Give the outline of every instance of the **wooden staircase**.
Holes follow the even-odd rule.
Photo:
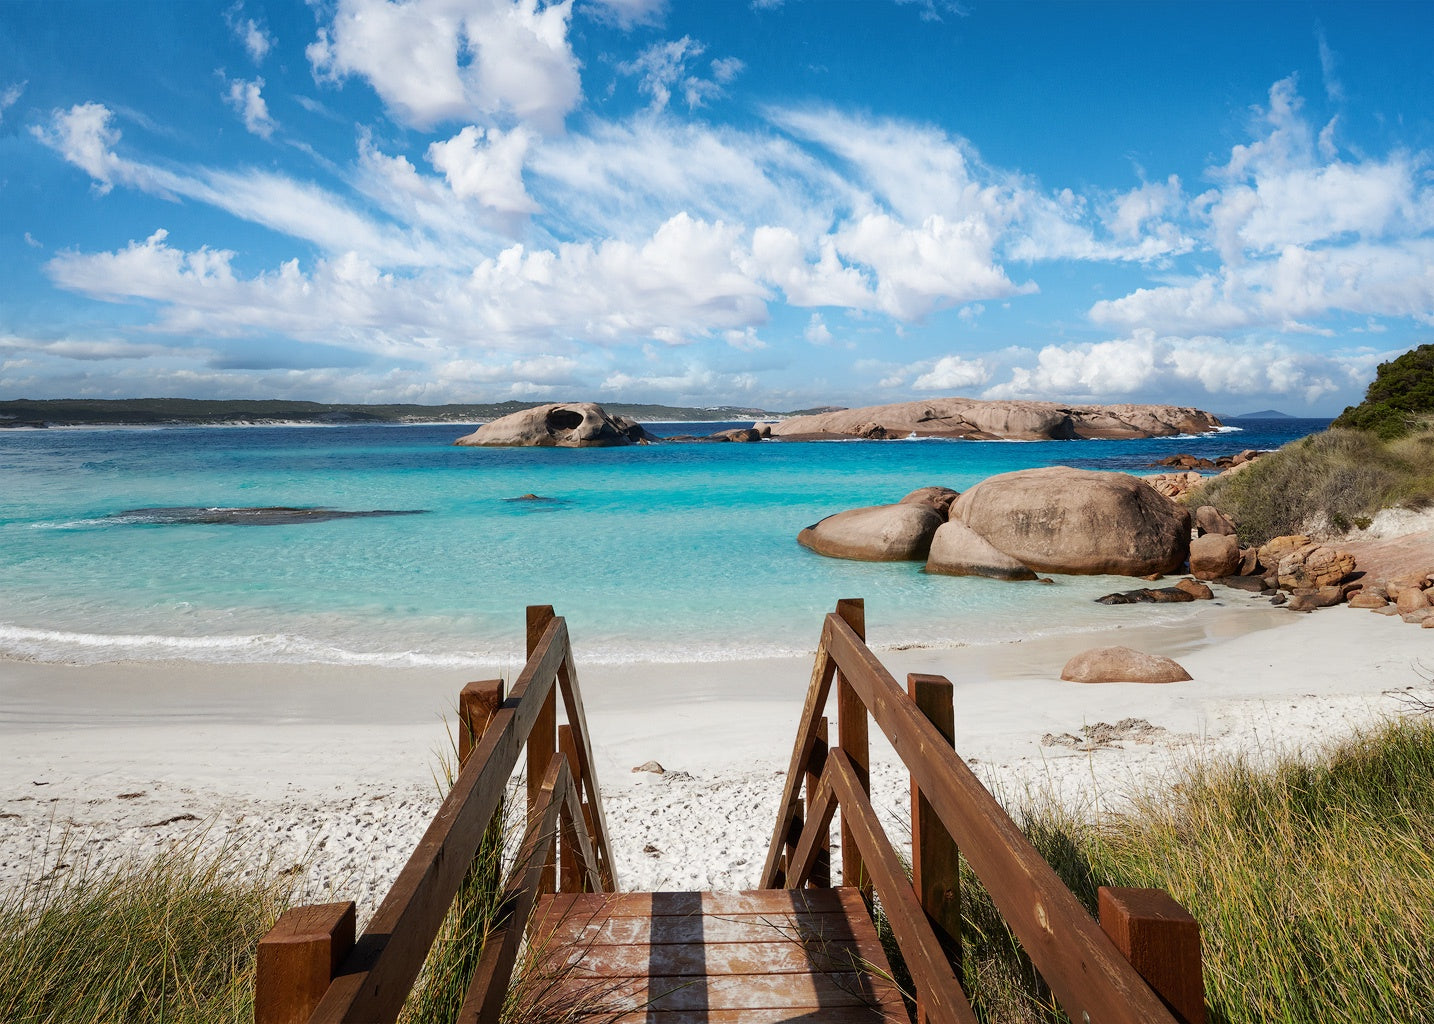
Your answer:
[[[971,1024],[977,1020],[962,984],[959,862],[964,855],[1068,1017],[1086,1024],[1205,1024],[1198,923],[1162,890],[1101,888],[1099,925],[1074,898],[953,750],[952,686],[940,676],[912,676],[902,690],[865,645],[862,602],[844,601],[826,619],[759,890],[737,893],[619,893],[566,624],[546,606],[528,608],[528,661],[507,695],[498,680],[469,684],[460,696],[460,770],[447,799],[360,938],[352,902],[296,908],[286,912],[258,945],[255,1024],[396,1021],[456,894],[476,869],[475,857],[502,817],[502,802],[519,760],[526,757],[527,827],[503,888],[499,918],[485,934],[457,1022],[498,1024],[513,997],[523,1004],[522,1020],[662,1024],[867,1024],[872,1021]],[[875,721],[912,773],[912,871],[908,876],[869,802],[868,723]],[[878,904],[901,953],[911,990],[900,991],[870,915]],[[831,826],[839,814],[844,886],[831,885]],[[825,709],[833,696],[838,710],[837,743],[829,746]],[[556,724],[560,696],[567,724]]]

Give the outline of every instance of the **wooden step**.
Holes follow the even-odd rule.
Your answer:
[[[520,987],[520,998],[552,1009],[545,1016],[557,1017],[560,1005],[583,1008],[571,1019],[658,1024],[770,1024],[799,1021],[803,1024],[905,1024],[910,1020],[864,904],[854,888],[709,893],[561,894],[543,897],[534,914],[530,935],[531,958],[537,967]]]

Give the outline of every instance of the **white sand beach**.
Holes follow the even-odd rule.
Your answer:
[[[176,662],[81,666],[0,662],[0,887],[11,888],[44,875],[144,855],[200,830],[206,843],[239,843],[257,867],[302,868],[306,896],[357,899],[361,917],[371,913],[439,804],[440,758],[450,747],[445,726],[463,682],[486,674],[283,665],[205,665]],[[955,683],[957,750],[993,788],[1010,795],[1047,791],[1077,808],[1116,807],[1132,786],[1160,783],[1188,756],[1313,748],[1405,708],[1400,696],[1428,691],[1434,634],[1394,618],[1343,608],[1294,614],[1232,592],[1181,626],[1142,627],[1137,606],[1122,629],[978,647],[880,652],[881,659],[902,683],[907,672],[942,673]],[[811,668],[810,658],[697,664],[582,667],[582,636],[573,638],[621,884],[628,889],[742,888],[756,884]],[[1079,650],[1116,643],[1176,658],[1194,678],[1185,683],[1082,685],[1058,679],[1065,660]],[[906,776],[874,743],[873,789],[876,804],[896,823],[906,814]],[[1093,742],[1082,728],[1135,720]],[[668,769],[661,775],[630,770],[651,759]]]

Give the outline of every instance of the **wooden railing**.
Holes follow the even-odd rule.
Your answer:
[[[911,675],[905,692],[866,646],[862,601],[843,601],[826,618],[762,880],[766,889],[830,885],[829,851],[831,819],[840,809],[843,882],[861,888],[870,906],[874,889],[914,981],[918,1023],[976,1021],[961,983],[961,923],[958,870],[962,854],[1069,1018],[1078,1024],[1202,1024],[1206,1020],[1197,922],[1162,890],[1101,888],[1098,925],[955,752],[951,682],[939,676]],[[912,794],[912,877],[908,879],[869,799],[868,719],[875,721],[910,771]],[[838,744],[828,749],[826,708],[834,681],[837,689]]]
[[[255,1024],[282,1024],[392,1021],[397,1018],[443,921],[488,832],[500,826],[504,793],[526,746],[527,826],[503,899],[497,929],[489,931],[458,1019],[465,1024],[497,1021],[528,919],[539,894],[555,891],[614,891],[616,881],[586,720],[565,622],[546,605],[527,608],[527,662],[505,699],[501,679],[469,684],[460,694],[459,772],[435,817],[360,938],[355,942],[355,908],[353,902],[294,908],[286,912],[258,945]],[[557,695],[561,693],[567,725],[557,726]]]

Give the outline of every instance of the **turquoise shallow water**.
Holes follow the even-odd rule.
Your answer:
[[[0,657],[76,662],[163,658],[227,661],[464,665],[517,657],[525,604],[551,603],[567,618],[586,662],[699,661],[805,653],[813,647],[821,617],[841,596],[865,597],[871,638],[878,645],[983,643],[1041,633],[1104,628],[1129,618],[1129,610],[1092,605],[1091,598],[1131,584],[1127,579],[1063,577],[1050,587],[924,575],[916,565],[856,563],[820,558],[794,543],[800,528],[843,508],[894,501],[914,488],[935,483],[963,489],[996,472],[1058,463],[1145,473],[1156,458],[1179,451],[1214,454],[1279,444],[1324,426],[1326,421],[1244,421],[1240,432],[1198,438],[1032,443],[923,441],[677,445],[594,450],[453,448],[450,442],[466,430],[451,425],[3,431],[0,443]],[[139,508],[271,505],[426,511],[420,515],[262,526],[172,524],[117,514]],[[1144,619],[1190,615],[1187,605],[1140,610]],[[664,425],[658,433],[688,432],[689,425]],[[528,492],[551,501],[508,501]]]

